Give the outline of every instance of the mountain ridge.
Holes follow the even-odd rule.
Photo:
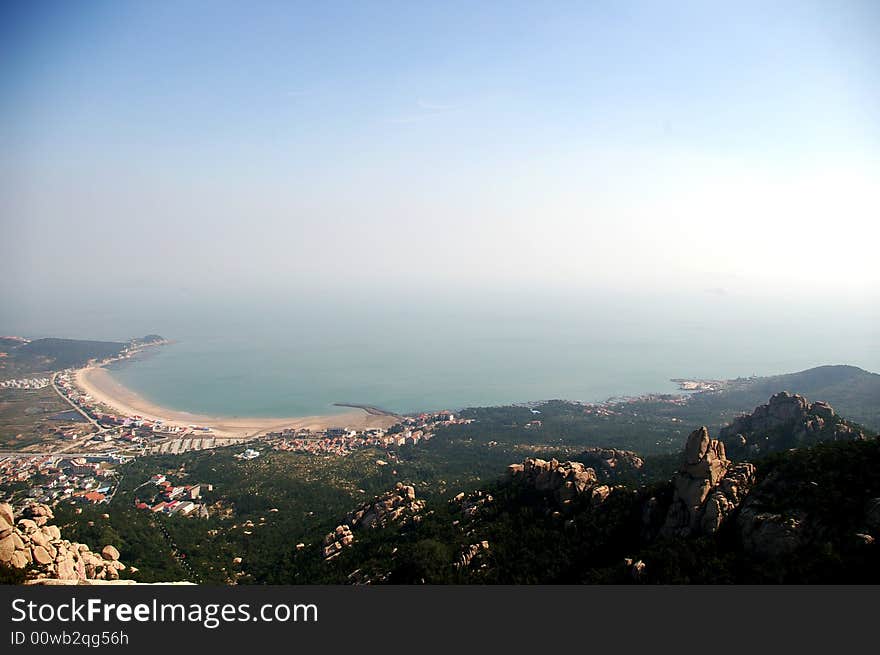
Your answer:
[[[495,483],[428,509],[421,522],[406,527],[392,526],[368,533],[333,564],[338,572],[357,567],[338,582],[449,583],[708,583],[863,582],[880,580],[880,549],[874,544],[880,537],[880,440],[856,430],[816,434],[818,441],[801,441],[801,447],[770,452],[752,462],[737,462],[728,457],[723,440],[713,438],[704,425],[690,433],[680,454],[680,466],[670,479],[636,487],[601,482],[594,469],[576,461],[545,460],[533,457],[509,466],[507,475]],[[830,404],[782,393],[775,396],[803,411],[802,419],[814,406],[826,415],[837,416]],[[784,422],[782,440],[795,439],[799,421]],[[761,404],[746,418],[758,421],[767,412]]]
[[[880,375],[852,365],[837,364],[817,366],[797,372],[756,378],[744,378],[726,381],[731,385],[719,391],[701,391],[690,397],[689,402],[695,408],[704,407],[708,409],[722,404],[746,407],[754,407],[763,402],[770,396],[781,391],[822,400],[834,406],[840,414],[875,431],[880,431]]]

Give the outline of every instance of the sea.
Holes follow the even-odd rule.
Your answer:
[[[158,333],[174,342],[112,367],[111,373],[118,381],[157,404],[174,409],[214,415],[267,417],[321,415],[344,411],[333,403],[367,404],[402,413],[561,399],[598,403],[611,397],[677,392],[673,378],[719,379],[793,372],[824,364],[849,364],[880,371],[880,341],[873,309],[833,307],[725,297],[715,293],[693,296],[546,295],[525,293],[427,298],[415,294],[399,297],[377,294],[340,301],[330,298],[281,298],[188,303],[147,312],[107,313],[91,328],[84,322],[80,333],[120,338]]]

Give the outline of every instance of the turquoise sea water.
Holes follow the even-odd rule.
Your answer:
[[[782,312],[772,319],[762,312],[749,319],[721,302],[707,304],[699,313],[665,312],[658,305],[624,306],[608,302],[600,306],[585,302],[549,306],[531,298],[490,307],[383,305],[383,309],[319,306],[304,310],[278,308],[238,313],[190,313],[173,321],[140,322],[132,333],[159,332],[176,342],[111,369],[117,380],[154,402],[174,409],[228,416],[290,416],[334,413],[333,402],[364,403],[402,412],[562,398],[596,402],[613,396],[677,390],[670,377],[721,378],[791,372],[826,363],[848,363],[872,370],[880,369],[877,335],[874,325],[837,323]]]

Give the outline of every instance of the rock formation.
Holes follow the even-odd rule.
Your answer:
[[[588,494],[591,501],[597,504],[602,502],[610,494],[610,488],[606,485],[599,485],[595,469],[585,467],[582,463],[569,461],[560,463],[556,458],[549,461],[535,458],[528,458],[521,464],[512,464],[508,466],[508,475],[513,480],[531,486],[538,491],[551,493],[561,507],[569,505],[574,499]]]
[[[410,485],[404,485],[398,482],[394,489],[383,494],[372,501],[349,513],[346,519],[347,523],[354,529],[382,527],[393,522],[400,522],[405,519],[413,516],[423,509],[425,504],[423,500],[416,500],[415,488]]]
[[[673,498],[661,530],[662,536],[688,536],[694,534],[711,534],[718,530],[723,521],[741,502],[755,482],[755,468],[749,463],[733,464],[726,456],[724,444],[720,441],[711,439],[707,427],[701,427],[690,434],[687,440],[680,469],[673,478]]]
[[[459,503],[462,514],[466,517],[473,517],[479,513],[483,507],[493,502],[493,496],[482,490],[478,490],[466,495],[463,492],[456,495],[451,502],[455,503]]]
[[[759,406],[750,414],[740,416],[719,432],[719,439],[724,442],[730,455],[738,457],[747,457],[792,448],[812,445],[821,441],[864,439],[865,435],[862,430],[839,417],[828,403],[820,401],[811,403],[803,396],[781,392],[772,396],[767,404]]]
[[[583,462],[587,466],[593,468],[598,475],[609,478],[615,473],[626,471],[637,471],[643,469],[644,461],[635,452],[631,451],[607,448],[588,448],[578,455],[578,460]]]
[[[489,542],[485,540],[478,543],[472,544],[465,548],[455,563],[455,568],[460,569],[470,567],[475,558],[489,551]]]
[[[827,477],[828,471],[792,468],[788,470],[772,470],[754,487],[739,509],[736,519],[736,531],[743,550],[756,559],[777,560],[792,556],[803,547],[815,556],[817,547],[839,547],[844,554],[851,547],[873,546],[880,534],[880,498],[865,498],[862,513],[857,510],[845,532],[836,524],[837,518],[833,496],[839,494],[835,482]],[[836,467],[831,474],[844,480],[853,479],[854,471]],[[805,466],[810,466],[806,455],[799,461]],[[870,480],[864,480],[859,486],[870,488]],[[849,498],[840,498],[841,505],[845,505]],[[861,489],[856,488],[851,490],[857,494]]]
[[[625,558],[623,563],[633,581],[639,582],[644,578],[647,565],[641,560],[635,561],[631,558]]]
[[[379,496],[348,514],[344,523],[340,525],[332,532],[325,536],[323,544],[323,556],[329,560],[338,555],[345,546],[351,545],[354,541],[354,531],[384,527],[393,523],[399,524],[420,520],[420,513],[426,504],[424,500],[416,500],[415,487],[398,482],[393,489]]]
[[[22,509],[16,522],[12,507],[2,502],[0,506],[0,563],[15,569],[28,569],[27,578],[28,583],[43,583],[52,580],[73,582],[95,580],[118,580],[120,572],[127,568],[119,560],[119,552],[114,546],[106,545],[100,555],[91,551],[88,546],[63,539],[58,527],[48,522],[55,517],[50,507],[43,504],[30,504]]]
[[[768,559],[790,554],[802,544],[804,539],[805,517],[798,513],[788,515],[780,513],[761,511],[746,502],[738,515],[736,523],[741,543],[745,551],[754,556]]]
[[[329,560],[339,555],[343,548],[351,545],[354,541],[354,536],[351,529],[348,525],[343,524],[336,527],[334,531],[325,536],[323,543],[323,554],[325,559]]]
[[[702,517],[700,521],[699,532],[703,534],[711,534],[717,531],[723,522],[743,501],[756,481],[755,468],[751,463],[742,462],[730,465],[726,474],[721,480],[717,488],[710,493],[705,504]]]

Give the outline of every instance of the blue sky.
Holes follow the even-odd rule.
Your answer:
[[[505,286],[524,284],[614,289],[679,286],[755,294],[772,283],[796,294],[819,288],[876,300],[880,277],[872,260],[877,240],[880,126],[880,4],[873,2],[665,2],[438,3],[5,2],[0,13],[0,205],[5,234],[0,265],[8,306],[84,280],[128,287],[173,288],[342,286],[354,283]],[[174,265],[158,268],[146,258],[119,256],[136,246]],[[823,266],[809,264],[810,253],[822,252]]]
[[[454,154],[472,140],[498,148],[492,136],[510,140],[509,148],[630,142],[640,145],[688,144],[704,151],[750,154],[771,145],[770,155],[813,153],[822,147],[875,153],[880,135],[876,109],[880,100],[880,8],[874,3],[742,3],[722,9],[719,3],[328,3],[329,9],[294,3],[185,2],[181,3],[25,3],[5,21],[2,72],[4,116],[26,147],[55,138],[65,145],[102,149],[121,144],[131,148],[246,147],[262,152],[289,145],[301,145],[303,159],[319,151],[345,152],[352,143],[403,148],[417,136]],[[408,132],[399,126],[429,123]]]

